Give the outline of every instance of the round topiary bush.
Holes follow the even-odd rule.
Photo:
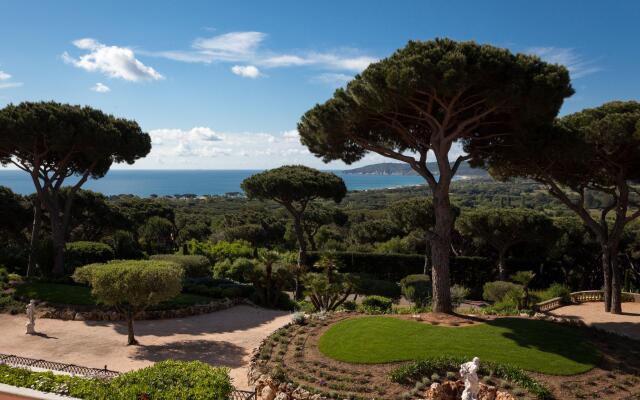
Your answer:
[[[184,269],[184,278],[203,278],[211,276],[211,271],[209,259],[207,257],[200,255],[188,255],[166,254],[159,254],[148,257],[152,260],[169,261],[179,265]]]
[[[486,282],[483,287],[483,298],[488,301],[495,302],[499,302],[503,300],[507,294],[517,292],[522,290],[522,286],[511,282],[503,281]]]
[[[369,314],[385,314],[390,312],[392,308],[392,300],[386,297],[373,295],[374,296],[368,296],[362,301],[361,306],[362,311]]]

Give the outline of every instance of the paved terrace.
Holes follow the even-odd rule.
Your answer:
[[[10,354],[98,368],[105,368],[122,372],[145,367],[168,358],[180,360],[197,360],[217,365],[230,367],[234,385],[240,389],[248,388],[246,375],[251,351],[270,333],[289,322],[291,318],[287,312],[263,309],[242,305],[214,313],[176,319],[143,321],[136,322],[134,331],[141,346],[126,346],[127,323],[95,321],[67,321],[48,319],[38,319],[35,326],[39,334],[34,336],[25,334],[26,316],[0,314],[0,325],[2,332],[0,336],[0,353]]]

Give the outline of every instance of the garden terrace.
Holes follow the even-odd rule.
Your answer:
[[[484,365],[481,377],[483,382],[513,394],[519,399],[550,398],[564,399],[599,398],[624,399],[640,390],[640,380],[637,375],[640,370],[640,344],[628,338],[616,337],[615,345],[605,333],[586,328],[521,318],[498,318],[456,326],[432,325],[425,322],[410,321],[394,316],[362,316],[352,313],[338,313],[332,315],[309,319],[305,325],[292,324],[279,330],[264,341],[255,357],[251,379],[260,381],[263,373],[278,381],[287,381],[312,393],[318,393],[328,398],[379,399],[420,398],[431,383],[458,379],[459,362],[478,355]]]

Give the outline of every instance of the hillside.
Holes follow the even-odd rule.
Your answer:
[[[404,163],[379,163],[343,171],[343,173],[348,174],[386,175],[416,175],[417,173],[411,169],[409,165]],[[464,162],[459,168],[456,176],[477,177],[488,177],[488,172],[482,169],[471,168],[467,162]],[[437,174],[437,166],[435,162],[428,164],[428,168],[436,174]]]

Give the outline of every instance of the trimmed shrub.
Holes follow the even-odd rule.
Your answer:
[[[184,278],[202,278],[211,276],[210,264],[208,259],[206,257],[199,255],[188,255],[166,254],[150,255],[151,260],[169,261],[179,265],[184,269]]]
[[[217,400],[227,400],[233,390],[228,368],[216,367],[197,361],[188,362],[167,360],[159,362],[147,368],[128,372],[110,380],[84,378],[76,376],[58,375],[51,372],[35,372],[21,368],[14,368],[4,365],[0,365],[0,383],[21,387],[31,388],[36,390],[84,399],[97,400],[109,399],[120,400],[140,399],[145,398],[157,400],[190,399]]]
[[[415,303],[416,306],[420,308],[425,307],[430,302],[432,291],[431,279],[428,275],[420,274],[408,275],[400,281],[400,287],[401,285],[403,295],[409,300]]]
[[[198,278],[186,279],[183,286],[183,292],[216,298],[248,298],[252,296],[254,289],[251,285],[243,284],[230,280],[222,278]]]
[[[254,255],[254,251],[250,243],[242,240],[232,242],[220,241],[214,244],[210,242],[200,242],[194,239],[185,242],[182,251],[191,254],[203,255],[209,259],[212,264],[214,264],[225,259],[234,260],[241,257],[248,258],[252,258]]]
[[[502,301],[506,294],[511,291],[520,289],[521,291],[523,286],[510,282],[502,281],[486,282],[483,287],[483,298],[488,301],[494,302],[498,302]]]
[[[72,273],[76,268],[93,263],[102,263],[115,259],[115,253],[111,246],[100,242],[78,241],[67,243],[65,249],[65,266],[68,273]]]
[[[361,306],[362,311],[368,314],[385,314],[391,312],[392,306],[392,300],[386,297],[373,295],[375,296],[368,296],[362,301]]]

